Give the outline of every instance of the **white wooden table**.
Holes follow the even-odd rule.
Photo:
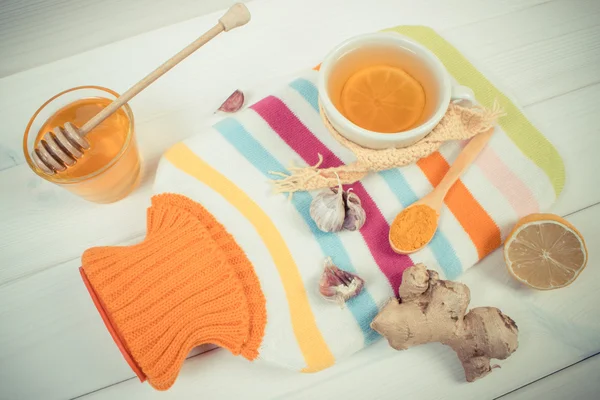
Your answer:
[[[108,206],[88,203],[38,178],[27,168],[21,151],[22,133],[31,114],[44,100],[63,89],[83,84],[96,84],[122,91],[213,24],[219,14],[198,15],[227,5],[228,1],[212,1],[204,8],[183,0],[136,2],[139,8],[124,7],[121,12],[140,15],[124,30],[122,20],[110,12],[115,0],[93,9],[100,26],[70,7],[67,22],[84,21],[78,25],[49,25],[28,17],[58,0],[19,2],[10,1],[0,4],[0,21],[9,17],[16,29],[3,29],[0,59],[5,76],[0,81],[0,350],[0,399],[217,399],[353,399],[540,398],[561,399],[598,398],[600,384],[600,134],[600,0],[278,0],[258,0],[248,3],[254,18],[248,26],[219,38],[150,87],[132,102],[145,167],[142,187],[123,201]],[[307,375],[256,366],[217,349],[188,359],[174,388],[162,394],[137,381],[104,327],[78,275],[79,255],[90,246],[134,243],[143,237],[153,175],[159,156],[167,147],[217,121],[212,111],[236,88],[246,89],[250,103],[300,70],[315,65],[328,50],[348,36],[402,24],[422,24],[434,27],[459,48],[496,83],[507,90],[564,156],[568,176],[565,190],[552,211],[568,218],[586,237],[590,254],[588,267],[573,285],[553,292],[538,292],[519,286],[507,274],[498,251],[461,278],[472,289],[472,306],[495,305],[516,320],[520,329],[520,348],[488,377],[467,385],[461,367],[452,351],[435,343],[400,352],[393,351],[382,341],[322,373]],[[144,33],[45,64],[38,58],[84,50],[87,39],[99,46],[89,27],[103,26],[113,40],[144,31]],[[96,0],[81,5],[82,12],[101,2]],[[21,4],[23,15],[7,6]],[[13,73],[38,63],[36,68]]]

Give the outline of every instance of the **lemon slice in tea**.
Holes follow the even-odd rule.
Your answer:
[[[343,114],[351,121],[362,128],[372,131],[383,133],[394,133],[404,131],[415,125],[422,115],[425,105],[425,92],[420,83],[410,75],[400,68],[384,65],[377,65],[362,69],[351,76],[344,85],[341,94],[340,102]]]
[[[532,214],[520,220],[508,237],[504,246],[504,256],[509,271],[516,279],[525,284],[536,289],[547,290],[564,287],[572,283],[586,266],[587,260],[587,249],[583,238],[579,231],[567,221],[557,215],[549,214]]]

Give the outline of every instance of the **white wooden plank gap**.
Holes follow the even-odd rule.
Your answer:
[[[568,367],[564,368],[514,391],[506,394],[496,399],[509,400],[526,400],[530,399],[559,400],[569,399],[580,400],[596,399],[600,390],[600,381],[598,378],[598,372],[600,369],[600,353],[597,353]]]

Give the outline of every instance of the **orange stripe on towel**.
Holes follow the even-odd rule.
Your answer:
[[[445,203],[468,234],[477,249],[479,259],[483,258],[491,252],[501,245],[501,236],[499,228],[494,221],[477,201],[460,179],[458,180],[449,191],[445,199]],[[439,152],[435,152],[429,156],[418,161],[417,164],[426,176],[433,187],[437,186],[445,175],[449,168],[449,164]]]

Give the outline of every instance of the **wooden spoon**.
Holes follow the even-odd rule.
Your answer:
[[[427,245],[431,240],[435,234],[435,230],[424,244],[420,248],[410,250],[397,248],[392,239],[392,230],[398,229],[398,224],[395,223],[402,213],[418,205],[426,205],[435,211],[436,217],[436,231],[438,226],[440,212],[445,198],[449,190],[476,158],[492,136],[494,127],[486,132],[479,134],[472,138],[460,153],[439,184],[428,194],[399,213],[390,227],[389,240],[391,247],[396,253],[403,254],[409,254],[418,251]]]
[[[246,24],[250,19],[250,14],[245,5],[239,3],[234,5],[219,19],[217,24],[178,53],[129,89],[91,119],[80,128],[69,122],[65,123],[63,127],[55,127],[52,132],[47,132],[35,147],[31,155],[33,161],[40,170],[49,175],[64,171],[76,163],[77,159],[81,158],[86,150],[90,148],[89,142],[84,137],[88,133],[144,89],[180,62],[219,34]]]

